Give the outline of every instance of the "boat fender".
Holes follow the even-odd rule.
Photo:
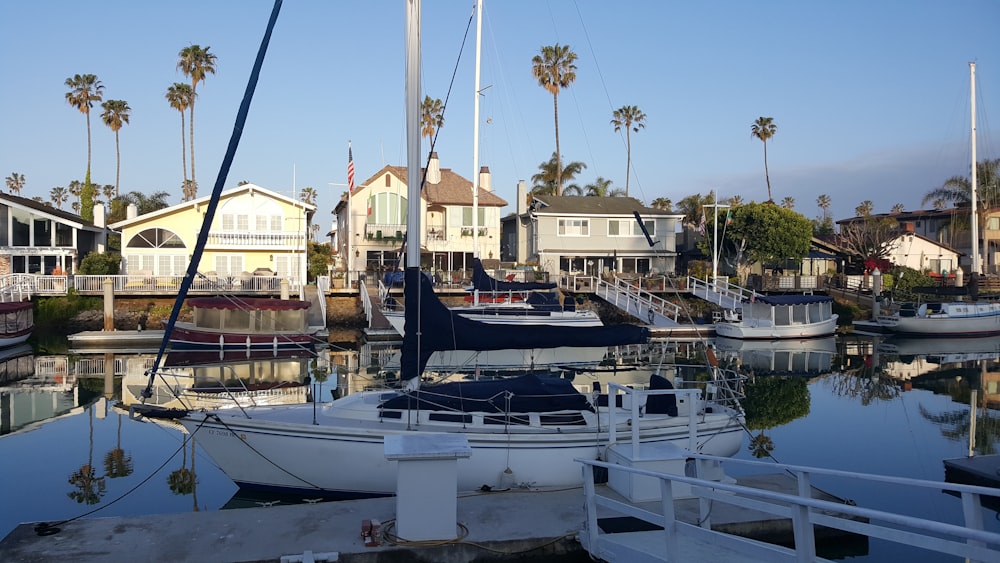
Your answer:
[[[502,490],[509,490],[513,488],[515,483],[515,474],[509,467],[500,473],[499,479],[499,483],[498,488]]]

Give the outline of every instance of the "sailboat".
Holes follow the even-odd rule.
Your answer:
[[[255,407],[188,412],[178,420],[217,464],[236,484],[247,488],[315,494],[394,494],[398,464],[385,458],[385,438],[403,435],[435,437],[445,434],[464,436],[471,448],[471,457],[458,461],[458,490],[468,491],[497,486],[561,487],[582,485],[582,472],[576,458],[604,459],[618,448],[637,448],[648,443],[672,443],[708,454],[731,456],[742,446],[744,416],[734,393],[717,368],[695,389],[675,389],[668,378],[655,374],[649,382],[657,391],[623,389],[627,396],[592,395],[579,392],[569,380],[528,376],[498,380],[422,385],[420,376],[431,354],[442,349],[489,349],[535,347],[613,345],[644,342],[650,338],[648,328],[629,325],[590,327],[536,327],[530,330],[476,322],[455,313],[440,302],[419,267],[419,237],[407,241],[404,298],[407,311],[401,375],[404,388],[351,394],[330,403]],[[412,233],[419,232],[420,84],[419,0],[407,0],[406,118],[408,173],[408,211]]]
[[[977,300],[977,284],[980,265],[978,212],[976,133],[976,85],[975,62],[970,62],[971,113],[971,232],[972,250],[971,273],[969,282],[970,300],[934,303],[902,304],[876,316],[879,325],[897,334],[936,336],[980,336],[1000,334],[1000,302]]]

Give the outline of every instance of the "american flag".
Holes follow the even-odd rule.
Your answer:
[[[348,182],[349,192],[353,193],[355,189],[355,172],[352,153],[352,149],[349,145],[348,163],[347,172],[347,178]]]

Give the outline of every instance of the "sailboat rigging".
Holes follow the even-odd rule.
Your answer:
[[[914,304],[910,303],[895,305],[892,309],[876,316],[878,324],[891,332],[899,334],[934,336],[978,336],[1000,334],[1000,302],[978,300],[978,282],[981,260],[979,249],[978,189],[976,139],[976,63],[970,62],[971,167],[970,184],[971,259],[970,274],[967,287],[970,300],[935,303]]]
[[[385,458],[384,440],[389,436],[459,434],[466,438],[473,454],[458,467],[458,490],[467,491],[511,481],[534,487],[581,486],[583,476],[576,458],[605,459],[615,448],[636,448],[645,443],[674,443],[705,453],[728,456],[736,453],[743,442],[743,416],[734,386],[741,379],[716,368],[710,371],[710,380],[688,389],[675,389],[668,378],[655,374],[649,381],[655,391],[635,390],[619,404],[607,395],[581,394],[568,379],[528,376],[490,381],[471,381],[438,385],[421,385],[421,372],[431,352],[463,346],[469,349],[518,346],[543,347],[600,343],[604,346],[648,341],[649,330],[641,326],[512,328],[466,320],[442,304],[420,269],[420,86],[420,0],[406,0],[406,109],[409,217],[404,292],[407,313],[402,362],[404,388],[354,393],[320,406],[305,404],[187,412],[179,421],[228,476],[241,487],[285,491],[307,491],[311,494],[390,494],[395,491],[397,465]],[[638,400],[647,404],[641,417],[631,408]]]

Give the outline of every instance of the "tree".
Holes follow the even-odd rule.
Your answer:
[[[559,178],[571,181],[587,167],[585,163],[575,161],[567,163],[565,167],[561,168],[561,161],[555,152],[549,161],[544,162],[539,165],[540,172],[532,176],[533,187],[530,192],[535,195],[563,195],[558,186]],[[565,191],[581,193],[579,186],[573,185],[567,187]]]
[[[444,107],[441,99],[433,99],[426,95],[421,105],[422,126],[421,135],[427,137],[433,141],[435,133],[444,125]]]
[[[735,207],[743,204],[743,200],[742,196],[738,195],[732,195],[728,200],[728,202],[731,207]]]
[[[301,190],[299,197],[300,201],[310,205],[314,205],[317,197],[317,192],[314,188],[310,187],[306,187]]]
[[[125,219],[127,214],[127,206],[131,204],[135,205],[137,210],[137,215],[144,215],[168,207],[167,199],[170,195],[165,191],[159,191],[149,195],[136,191],[132,191],[117,198],[112,202],[111,209],[108,218],[109,223],[117,222]]]
[[[68,200],[68,193],[65,187],[53,187],[50,192],[50,196],[52,203],[58,208],[56,209],[61,209],[62,204]]]
[[[904,204],[900,203],[897,203],[892,206],[890,213],[893,214],[900,214],[904,212],[905,208]]]
[[[327,275],[329,271],[329,267],[333,262],[333,248],[329,242],[322,243],[310,240],[308,248],[307,263],[309,278],[314,280],[319,276]]]
[[[104,460],[105,472],[108,477],[113,479],[115,478],[126,477],[132,474],[134,470],[134,466],[132,456],[123,450],[121,446],[121,437],[122,415],[117,413],[118,423],[117,440],[115,448],[106,452]]]
[[[184,83],[176,82],[168,88],[165,96],[170,106],[180,112],[181,122],[182,152],[182,163],[184,186],[187,184],[188,179],[187,172],[186,151],[185,128],[185,119],[184,114],[193,102],[193,93],[190,86]]]
[[[77,74],[72,77],[66,79],[65,84],[71,90],[65,94],[66,101],[85,115],[87,128],[87,164],[86,175],[81,193],[80,210],[81,217],[89,221],[93,219],[93,205],[94,195],[91,183],[91,156],[92,152],[90,118],[90,111],[94,104],[102,101],[104,87],[94,74]]]
[[[108,184],[110,185],[104,185],[101,190],[104,197],[107,202],[112,202],[116,196],[117,190],[117,186]]]
[[[120,153],[119,132],[123,125],[129,123],[131,113],[131,109],[126,101],[122,100],[108,100],[101,105],[104,110],[101,116],[104,123],[115,133],[116,149],[116,181],[114,187],[114,194],[118,194],[120,183]]]
[[[714,191],[707,195],[695,194],[683,198],[677,205],[677,211],[684,215],[683,223],[690,226],[699,224],[705,212],[704,206],[716,203]]]
[[[840,233],[840,245],[853,256],[860,258],[862,262],[884,259],[893,251],[898,231],[898,222],[893,218],[873,216],[869,213],[859,213],[862,219],[843,224]]]
[[[636,106],[630,106],[626,105],[614,111],[611,123],[614,127],[614,131],[618,132],[623,128],[626,133],[627,155],[626,185],[624,193],[625,197],[629,197],[629,186],[631,163],[631,151],[630,132],[637,132],[645,126],[646,115]]]
[[[1000,158],[977,162],[976,168],[977,176],[977,192],[980,206],[988,208],[996,205],[1000,199]],[[950,202],[955,206],[969,205],[971,201],[971,179],[963,176],[953,176],[945,181],[940,187],[930,190],[923,198],[921,204],[925,205],[929,202]]]
[[[611,188],[612,181],[599,176],[592,183],[587,185],[584,189],[584,195],[594,197],[617,197],[625,195],[625,192],[619,188]]]
[[[767,141],[772,138],[776,132],[776,126],[773,122],[773,117],[760,117],[752,124],[751,131],[752,137],[762,140],[764,148],[764,154],[765,174],[768,192],[768,201],[773,202],[768,170],[767,159]]]
[[[658,197],[651,202],[650,206],[655,209],[668,211],[672,211],[673,202],[670,198]]]
[[[563,190],[561,154],[560,148],[558,118],[558,96],[560,91],[569,87],[576,79],[576,68],[575,62],[578,57],[567,45],[562,45],[557,44],[553,46],[542,46],[540,55],[535,55],[532,60],[532,73],[540,85],[553,96],[555,132],[555,140],[556,176],[555,181],[556,195],[562,195]]]
[[[120,269],[121,257],[119,254],[111,253],[100,253],[90,252],[81,261],[78,273],[82,275],[117,275]]]
[[[790,196],[786,196],[782,199],[781,206],[782,207],[790,210],[794,208],[795,201],[794,197]]]
[[[822,211],[822,216],[824,220],[828,218],[828,211],[832,201],[829,195],[823,194],[817,197],[817,205]]]
[[[14,172],[5,179],[7,188],[9,189],[11,194],[19,195],[24,186],[26,181],[25,176],[16,172]]]
[[[208,74],[215,74],[216,55],[210,52],[210,45],[203,48],[198,45],[191,45],[179,51],[177,67],[186,76],[191,79],[191,87],[189,125],[191,168],[190,187],[185,181],[185,187],[189,188],[191,195],[188,199],[194,199],[197,192],[197,186],[195,168],[195,145],[194,140],[195,118],[195,101],[197,97],[197,83],[204,81]]]
[[[863,217],[870,216],[874,209],[874,203],[870,200],[863,200],[855,209],[856,216]]]
[[[731,209],[729,226],[720,230],[722,257],[738,271],[741,280],[745,280],[753,264],[760,264],[765,266],[800,260],[808,254],[812,233],[812,224],[807,218],[792,210],[782,208],[769,202],[761,203],[751,202]],[[713,246],[712,236],[715,230],[709,226],[704,240],[700,245],[707,254]],[[715,220],[715,216],[708,216],[709,224]]]

